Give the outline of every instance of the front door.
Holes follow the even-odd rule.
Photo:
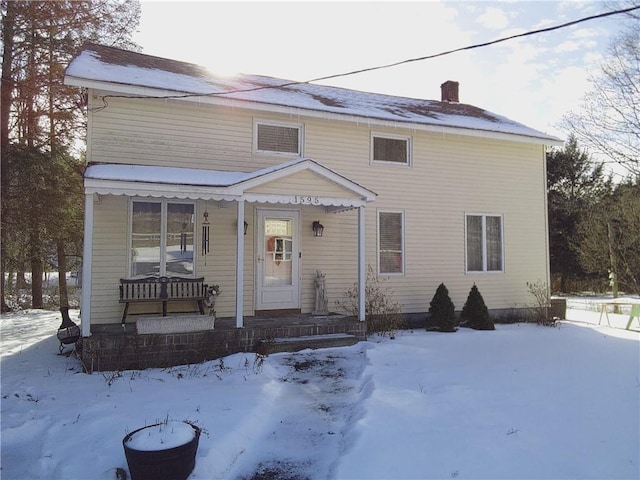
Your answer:
[[[286,210],[258,210],[257,275],[256,310],[291,309],[300,309],[299,290],[299,239],[298,230],[299,212]]]

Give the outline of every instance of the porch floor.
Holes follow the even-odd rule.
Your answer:
[[[314,315],[307,313],[290,313],[249,316],[244,317],[242,330],[251,329],[269,329],[288,326],[341,325],[359,323],[357,319],[341,314],[331,312],[326,315]],[[90,325],[92,335],[106,334],[110,335],[126,333],[127,334],[136,333],[136,320],[146,318],[158,318],[158,314],[150,315],[141,314],[137,315],[129,315],[125,326],[119,323]],[[237,330],[235,317],[216,317],[213,331],[222,330]],[[163,318],[186,318],[190,317],[201,318],[205,316],[190,313],[184,314],[170,314]]]

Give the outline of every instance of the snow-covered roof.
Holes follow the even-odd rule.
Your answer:
[[[300,202],[299,198],[286,192],[278,196],[250,193],[252,188],[277,180],[304,170],[317,174],[319,179],[339,185],[345,189],[344,198],[334,198],[314,197],[316,205],[351,207],[360,205],[375,199],[375,193],[313,160],[308,158],[297,158],[286,162],[247,173],[174,167],[150,166],[123,164],[90,164],[84,172],[85,190],[92,193],[107,194],[153,196],[158,195],[179,198],[226,200],[239,200],[287,203]]]
[[[70,85],[102,87],[132,95],[129,87],[140,87],[165,92],[161,96],[197,96],[240,101],[277,107],[296,108],[312,112],[342,115],[366,119],[459,129],[519,136],[541,144],[560,144],[559,139],[504,117],[468,104],[408,98],[320,85],[294,82],[270,77],[244,74],[231,77],[218,76],[201,66],[95,44],[87,43],[70,63],[65,72],[65,83]]]

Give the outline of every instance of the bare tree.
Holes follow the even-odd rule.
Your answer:
[[[640,183],[629,182],[617,185],[610,195],[604,197],[599,204],[585,213],[578,226],[577,233],[577,238],[579,245],[579,255],[581,264],[586,271],[603,275],[610,275],[613,281],[614,293],[618,282],[622,289],[640,294]]]
[[[640,18],[630,15],[627,21],[625,30],[615,38],[609,48],[609,54],[598,75],[591,78],[592,89],[585,97],[579,112],[572,112],[565,116],[561,125],[574,134],[583,146],[599,157],[606,163],[619,165],[631,176],[640,176]]]

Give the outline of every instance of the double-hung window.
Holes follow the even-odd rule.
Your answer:
[[[403,212],[383,211],[378,211],[378,265],[380,274],[402,274],[404,271],[404,217]]]
[[[194,223],[195,205],[191,203],[183,203],[164,201],[133,200],[131,209],[130,268],[130,277],[155,276],[194,276]]]
[[[469,272],[499,272],[504,271],[503,224],[503,220],[502,216],[479,214],[468,214],[466,217],[466,270]]]
[[[406,136],[385,135],[379,134],[372,134],[371,139],[372,146],[371,148],[372,162],[381,162],[393,164],[409,166],[411,162],[411,145],[410,138]]]
[[[254,150],[256,153],[269,154],[286,154],[298,156],[302,156],[303,152],[302,145],[302,126],[298,124],[277,123],[257,120],[254,123]]]

